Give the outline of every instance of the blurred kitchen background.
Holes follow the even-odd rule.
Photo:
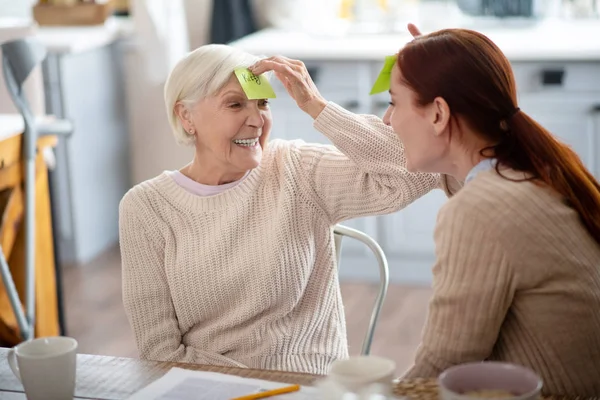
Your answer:
[[[62,333],[78,338],[81,352],[106,355],[137,356],[132,336],[122,309],[118,241],[118,203],[129,188],[166,170],[179,168],[190,160],[192,150],[177,146],[170,133],[163,104],[163,86],[170,68],[185,52],[207,43],[230,43],[257,55],[282,55],[303,60],[324,97],[356,112],[383,115],[387,106],[387,94],[368,96],[385,56],[394,53],[410,39],[405,24],[414,22],[425,32],[447,27],[465,27],[483,32],[496,42],[510,58],[517,78],[521,108],[574,147],[590,170],[600,178],[600,0],[172,0],[88,1],[66,0],[0,0],[0,42],[35,35],[47,46],[48,57],[28,81],[27,96],[36,115],[50,114],[73,121],[74,134],[59,140],[50,177],[57,295]],[[376,239],[387,255],[392,282],[375,337],[372,353],[396,358],[400,372],[410,364],[426,314],[434,250],[432,235],[437,212],[446,199],[442,191],[434,191],[399,213],[385,217],[367,218],[347,222]],[[378,282],[377,262],[366,247],[348,240],[344,246],[340,271],[352,354],[358,353],[367,323]],[[272,137],[328,142],[311,127],[311,119],[297,109],[278,82],[274,83],[278,98],[271,102],[274,121]],[[17,113],[0,78],[0,114]],[[0,313],[10,313],[0,303]]]

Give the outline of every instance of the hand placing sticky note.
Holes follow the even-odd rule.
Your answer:
[[[390,90],[391,80],[391,75],[392,71],[397,59],[396,54],[391,56],[386,56],[384,64],[371,90],[370,95],[371,95]]]
[[[267,79],[261,75],[257,76],[252,73],[248,68],[236,68],[234,72],[244,91],[248,99],[257,99],[276,98],[275,92]]]

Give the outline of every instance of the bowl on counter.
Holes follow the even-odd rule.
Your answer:
[[[540,396],[543,383],[540,377],[529,368],[509,363],[484,361],[463,364],[451,367],[443,372],[439,377],[440,399],[445,400],[475,400],[482,399],[525,400],[537,400]]]

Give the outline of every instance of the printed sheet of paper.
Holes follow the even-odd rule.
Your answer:
[[[272,389],[288,386],[287,384],[246,378],[212,372],[194,371],[178,368],[172,368],[167,374],[131,396],[127,400],[225,400]],[[318,399],[317,389],[309,387],[302,387],[300,391],[287,394],[278,395],[276,400],[301,400]]]

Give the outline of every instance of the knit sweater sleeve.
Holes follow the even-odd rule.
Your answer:
[[[406,374],[405,378],[436,377],[448,367],[465,362],[485,360],[490,356],[497,340],[500,329],[513,298],[515,283],[495,225],[489,221],[489,216],[494,214],[491,206],[477,202],[461,202],[455,198],[447,203],[440,211],[435,233],[436,261],[433,270],[433,293],[421,343],[417,351],[415,364]]]
[[[360,115],[354,114],[330,102],[314,122],[314,127],[330,139],[334,146],[304,144],[296,148],[308,191],[329,217],[333,224],[356,217],[390,213],[401,209],[433,189],[442,187],[439,174],[413,173],[407,170],[403,146],[395,133],[376,116]]]
[[[124,307],[134,334],[139,353],[142,359],[240,367],[246,366],[219,354],[212,353],[184,344],[172,300],[165,272],[164,240],[161,236],[159,222],[145,218],[154,214],[130,193],[124,197],[120,205],[119,215],[120,247],[122,259],[122,287]],[[144,215],[144,220],[139,216]]]

